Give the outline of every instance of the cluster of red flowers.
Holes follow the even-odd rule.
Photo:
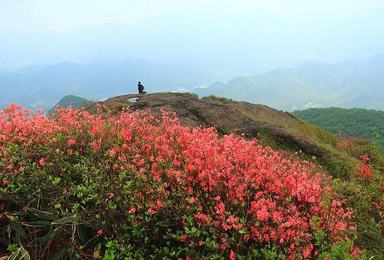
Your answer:
[[[358,165],[356,173],[359,176],[369,181],[372,179],[372,170],[371,166],[370,159],[367,155],[362,155],[360,159],[359,165]]]
[[[205,247],[205,241],[184,231],[186,227],[194,226],[204,230],[209,230],[217,240],[217,249],[227,253],[233,260],[238,250],[245,250],[249,247],[258,248],[265,246],[274,245],[276,250],[293,259],[299,253],[305,258],[314,257],[319,253],[315,238],[315,232],[324,231],[330,244],[347,239],[346,231],[355,229],[350,225],[351,214],[334,195],[325,178],[320,173],[314,173],[315,165],[311,162],[295,160],[284,154],[262,145],[256,140],[246,140],[235,135],[219,136],[213,128],[206,129],[200,128],[191,129],[181,126],[173,114],[164,113],[161,119],[154,118],[146,112],[123,112],[115,117],[105,117],[71,109],[57,111],[55,117],[49,118],[39,113],[35,114],[13,105],[0,112],[0,170],[3,184],[7,183],[11,174],[32,174],[27,172],[28,165],[23,165],[23,161],[16,162],[4,152],[4,147],[17,143],[27,150],[26,156],[40,167],[53,167],[55,157],[63,153],[69,156],[75,153],[95,158],[109,172],[117,174],[124,172],[141,177],[143,190],[135,192],[134,196],[121,205],[115,210],[123,210],[128,219],[143,213],[155,216],[169,210],[177,212],[180,217],[181,230],[173,230],[176,227],[169,227],[168,232],[180,232],[179,241],[190,247]],[[118,190],[109,190],[104,200],[112,201],[122,196]],[[38,155],[34,152],[36,146],[51,147],[54,152]],[[368,178],[368,160],[363,160],[361,173]],[[150,186],[144,183],[151,181],[158,184]],[[103,236],[102,225],[97,233]],[[192,218],[186,219],[181,218],[186,214]],[[236,242],[231,237],[239,238]]]
[[[358,140],[357,138],[353,137],[347,137],[343,139],[336,144],[336,147],[341,148],[347,150],[351,150],[355,144]]]

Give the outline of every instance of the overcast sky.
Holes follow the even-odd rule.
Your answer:
[[[229,71],[235,72],[235,67],[239,68],[238,73],[254,73],[258,71],[309,61],[335,62],[345,59],[354,59],[367,58],[384,52],[384,0],[0,0],[0,69],[23,67],[32,64],[49,64],[67,61],[101,60],[110,58],[123,59],[128,57],[188,64],[215,66],[227,66]]]
[[[358,18],[376,13],[384,13],[384,0],[378,0],[0,0],[0,28],[3,32],[15,30],[68,30],[86,25],[102,23],[115,23],[126,24],[160,14],[191,9],[200,9],[213,14],[225,12],[239,14],[260,11],[276,15],[293,15],[297,17],[310,18],[314,15],[332,15],[349,16]],[[380,27],[384,24],[383,18],[376,26]]]

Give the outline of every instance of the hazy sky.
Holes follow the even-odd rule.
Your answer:
[[[319,61],[332,62],[346,59],[365,58],[384,52],[384,0],[136,0],[0,0],[0,69],[15,68],[35,64],[49,64],[66,61],[98,60],[111,58],[122,59],[129,57],[188,64],[227,67],[227,71],[238,73],[254,73],[259,71],[307,61]]]
[[[242,14],[256,11],[269,13],[278,16],[295,15],[293,16],[309,19],[314,15],[332,15],[349,16],[358,18],[369,15],[373,12],[384,13],[384,0],[379,0],[0,0],[0,30],[4,31],[19,30],[68,30],[85,25],[103,23],[118,23],[127,24],[138,20],[165,13],[193,9],[200,9],[215,14],[224,12]],[[383,24],[384,18],[376,25]]]

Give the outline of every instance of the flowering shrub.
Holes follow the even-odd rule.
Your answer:
[[[366,155],[362,155],[358,166],[356,171],[357,175],[369,181],[372,179],[372,171],[370,162],[370,158]]]
[[[107,259],[130,257],[134,258],[163,256],[173,258],[226,257],[234,260],[239,256],[252,257],[277,256],[312,258],[337,250],[346,255],[357,250],[347,236],[348,231],[355,231],[350,223],[351,213],[336,196],[321,174],[313,172],[317,165],[306,161],[298,161],[262,145],[256,140],[250,141],[231,135],[221,137],[211,128],[205,129],[199,128],[191,129],[181,126],[173,114],[164,113],[161,119],[154,118],[147,112],[122,112],[118,117],[104,117],[100,115],[92,115],[80,110],[57,110],[53,118],[25,110],[13,104],[0,112],[0,208],[5,212],[1,216],[0,248],[11,248],[17,245],[22,246],[36,259],[69,255],[85,258],[97,258],[103,256]]]

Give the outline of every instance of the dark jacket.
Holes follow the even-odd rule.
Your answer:
[[[140,93],[144,93],[144,86],[140,83],[138,83],[138,92]]]

